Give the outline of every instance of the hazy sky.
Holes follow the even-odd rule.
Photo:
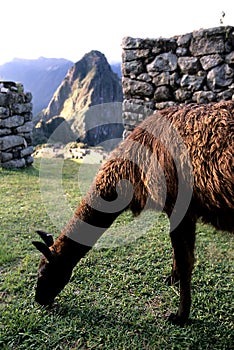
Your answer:
[[[169,37],[180,34],[184,34],[198,29],[219,26],[222,11],[225,11],[224,25],[234,25],[234,0],[196,0],[192,1],[186,0],[173,0],[169,1],[161,0],[144,0],[140,1],[134,0],[81,0],[0,0],[0,24],[1,28],[0,37],[0,64],[15,58],[37,58],[41,56],[48,57],[66,58],[76,62],[86,53],[94,49],[103,52],[110,62],[121,61],[121,41],[124,36],[147,38]]]

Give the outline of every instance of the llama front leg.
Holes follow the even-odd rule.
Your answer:
[[[188,319],[190,311],[191,303],[191,280],[192,272],[194,265],[194,257],[195,235],[195,223],[185,218],[179,225],[179,226],[170,233],[173,250],[174,254],[173,259],[173,274],[172,279],[180,280],[180,301],[178,310],[176,314],[171,314],[169,318],[170,321],[176,324],[184,325]]]

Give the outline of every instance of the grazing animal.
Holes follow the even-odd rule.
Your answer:
[[[191,303],[191,278],[194,262],[195,228],[196,221],[200,218],[218,229],[234,232],[234,175],[233,171],[234,127],[234,100],[201,105],[195,104],[172,107],[153,114],[140,124],[112,153],[109,159],[101,168],[87,194],[83,199],[65,228],[54,243],[51,235],[37,231],[45,243],[37,241],[33,243],[42,254],[39,267],[35,300],[42,305],[51,304],[57,295],[69,281],[74,267],[81,258],[88,252],[100,236],[124,210],[129,209],[136,215],[148,208],[162,210],[168,215],[170,222],[170,236],[173,249],[173,265],[170,283],[180,282],[180,301],[177,313],[170,316],[170,320],[174,323],[182,325],[188,320]]]

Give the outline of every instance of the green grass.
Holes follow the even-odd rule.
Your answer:
[[[35,236],[34,229],[43,229],[57,236],[59,232],[58,223],[47,214],[48,208],[41,198],[40,177],[40,164],[38,160],[31,168],[16,171],[0,170],[0,192],[1,196],[0,227],[1,300],[0,349],[34,349],[38,350],[75,349],[125,349],[129,350],[182,349],[233,349],[233,319],[234,310],[233,301],[233,243],[231,234],[215,231],[211,226],[198,224],[197,249],[196,253],[197,259],[193,277],[193,303],[190,322],[184,329],[167,323],[167,316],[176,310],[178,303],[178,289],[164,285],[164,278],[169,274],[171,266],[171,250],[168,232],[168,222],[164,215],[155,215],[157,219],[144,234],[132,238],[125,244],[110,246],[108,234],[77,266],[71,281],[57,299],[51,308],[42,308],[34,302],[34,292],[39,255],[31,243]],[[62,186],[67,207],[72,211],[81,199],[77,179],[79,164],[67,160],[62,168]],[[125,237],[121,242],[131,233],[130,228],[135,226],[129,213],[125,213],[115,223],[112,232],[124,232]],[[90,166],[86,165],[86,176],[93,172]],[[55,211],[59,204],[55,199],[54,204]],[[58,218],[64,213],[58,212]]]

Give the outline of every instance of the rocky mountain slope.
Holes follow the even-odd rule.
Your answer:
[[[66,135],[70,138],[71,134],[67,129],[69,125],[75,139],[81,140],[91,145],[96,145],[105,140],[121,137],[123,129],[122,124],[121,103],[117,104],[113,103],[123,101],[121,81],[117,74],[113,72],[104,55],[98,51],[91,51],[85,55],[82,59],[72,66],[50,101],[47,108],[42,111],[37,117],[38,122],[37,126],[37,132],[45,135],[48,137],[54,132],[53,128],[48,128],[53,124],[57,126],[61,124],[63,120],[65,121]],[[59,133],[61,138],[61,131]]]
[[[33,96],[33,111],[34,115],[38,113],[43,109],[47,107],[49,102],[53,96],[54,93],[66,75],[68,70],[74,63],[66,59],[62,59],[48,58],[41,57],[37,59],[20,59],[16,58],[10,62],[0,65],[0,80],[11,80],[17,82],[21,82],[24,86],[25,91],[30,91]]]

